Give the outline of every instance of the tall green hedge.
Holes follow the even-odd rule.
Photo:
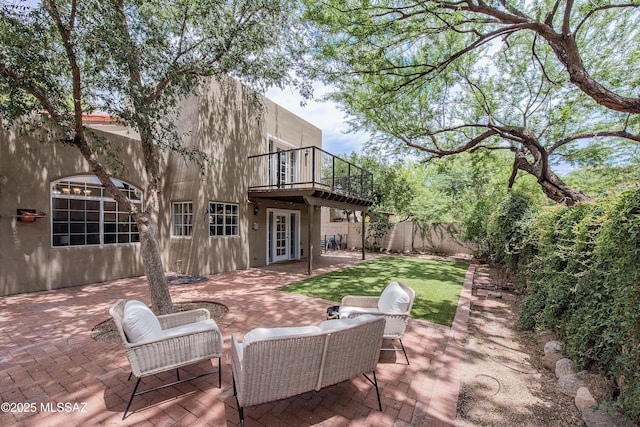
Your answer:
[[[516,271],[522,257],[527,257],[529,246],[528,241],[530,234],[529,228],[532,220],[538,214],[534,201],[527,195],[518,191],[511,191],[498,205],[494,212],[490,215],[487,231],[494,251],[493,256],[494,261],[505,264],[511,271]]]
[[[631,417],[640,420],[640,189],[594,204],[558,209],[543,213],[523,215],[522,204],[506,203],[502,207],[512,206],[514,210],[511,229],[504,220],[501,240],[508,231],[520,241],[510,243],[510,248],[518,248],[517,257],[503,255],[503,261],[517,271],[528,292],[522,306],[518,326],[525,329],[552,328],[566,344],[566,355],[583,368],[596,367],[613,381],[624,378],[619,402]],[[502,218],[509,218],[508,211],[499,213]]]

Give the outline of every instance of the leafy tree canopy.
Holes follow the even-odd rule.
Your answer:
[[[397,152],[408,150],[426,159],[436,159],[468,152],[504,150],[511,152],[512,173],[508,181],[513,184],[518,173],[533,175],[547,196],[555,201],[570,204],[592,200],[589,196],[567,185],[552,169],[560,162],[583,163],[594,157],[615,157],[623,150],[640,142],[640,100],[636,91],[640,74],[637,50],[617,47],[637,45],[640,40],[638,2],[617,5],[588,1],[564,2],[425,2],[307,1],[307,17],[316,24],[313,75],[322,77],[337,88],[332,96],[353,116],[352,127],[370,129],[380,145]]]

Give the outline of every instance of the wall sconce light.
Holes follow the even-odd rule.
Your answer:
[[[258,215],[260,209],[258,205],[254,205],[253,211],[254,215]]]
[[[42,212],[38,212],[34,209],[25,209],[17,208],[17,217],[19,222],[30,224],[34,222],[37,218],[42,218],[47,215]]]
[[[73,193],[76,195],[80,195],[82,190],[80,189],[82,188],[74,187],[73,189]]]

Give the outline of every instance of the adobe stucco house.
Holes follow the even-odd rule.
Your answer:
[[[313,257],[320,254],[320,205],[363,211],[370,205],[372,179],[369,173],[323,151],[321,130],[267,99],[262,99],[262,108],[255,101],[256,94],[234,80],[229,79],[221,84],[212,79],[204,85],[199,94],[183,102],[181,117],[176,123],[179,131],[185,133],[184,145],[200,147],[209,157],[204,173],[194,164],[175,154],[165,154],[162,159],[163,181],[159,223],[165,270],[202,275],[306,258],[311,270]],[[0,130],[0,295],[48,290],[144,274],[135,223],[118,207],[91,172],[87,163],[74,147],[40,143],[36,138],[21,136],[13,128]],[[140,152],[133,142],[136,136],[116,124],[88,119],[87,124],[112,143],[110,150],[120,149],[126,168],[114,181],[129,193],[132,200],[143,200],[146,186]],[[24,221],[19,213],[23,209],[47,214],[31,223]]]

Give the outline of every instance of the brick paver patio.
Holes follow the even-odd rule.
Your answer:
[[[125,420],[120,420],[135,381],[127,381],[129,370],[122,346],[95,342],[90,335],[92,327],[110,318],[107,310],[118,298],[137,299],[149,303],[145,278],[124,279],[72,288],[0,298],[0,323],[2,330],[0,341],[0,395],[2,406],[0,425],[40,426],[111,425],[190,425],[235,426],[240,424],[233,392],[229,345],[232,332],[241,335],[258,326],[316,325],[324,319],[326,307],[334,302],[279,292],[276,287],[304,278],[305,263],[293,263],[213,275],[205,283],[170,286],[173,302],[205,300],[223,303],[230,311],[219,323],[225,342],[222,361],[222,388],[217,388],[217,374],[136,397]],[[463,351],[463,338],[467,328],[473,271],[472,265],[467,274],[454,325],[450,328],[412,319],[403,340],[412,363],[407,366],[401,353],[383,352],[377,371],[383,410],[378,412],[375,391],[364,378],[357,378],[314,392],[245,409],[246,426],[454,426],[459,385],[458,365]],[[317,274],[360,262],[356,256],[335,257],[323,256],[315,264]],[[146,388],[173,379],[173,373],[143,379],[141,386]],[[211,362],[204,362],[187,368],[193,375],[211,369]]]

